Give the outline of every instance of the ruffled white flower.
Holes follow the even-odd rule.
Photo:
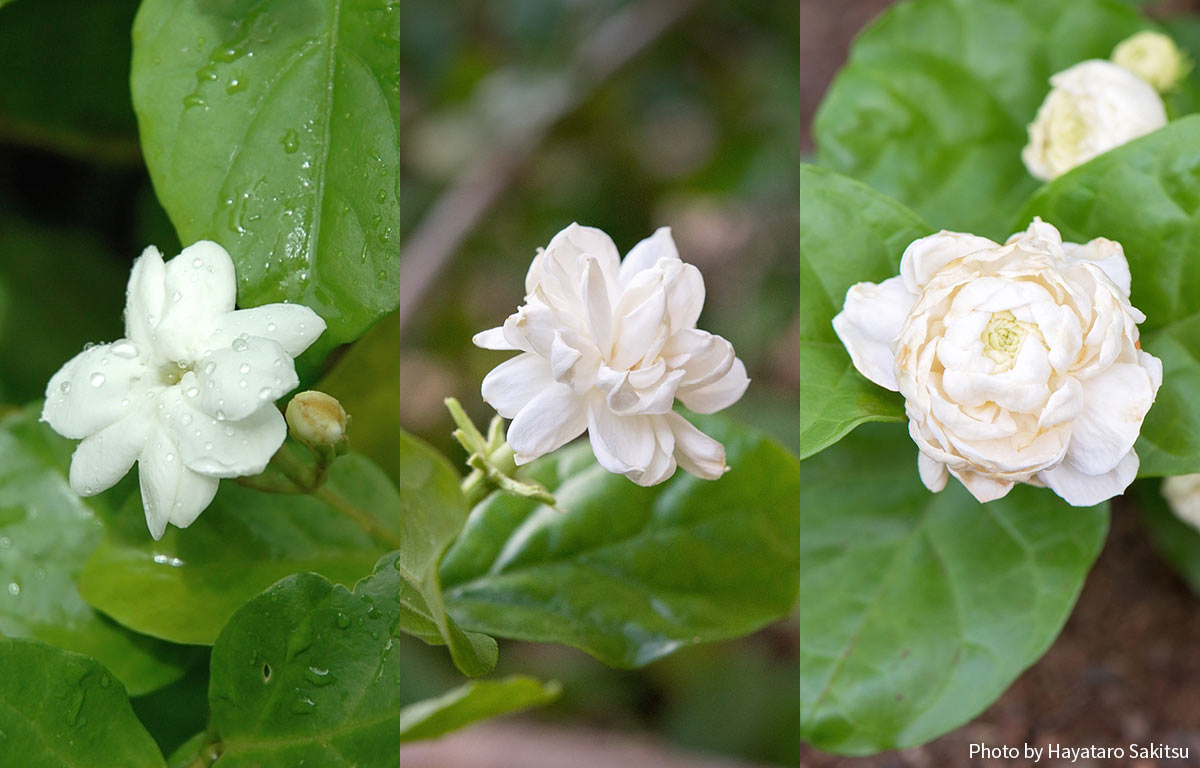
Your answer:
[[[1055,227],[1035,219],[1026,232],[1014,234],[1004,246],[974,235],[944,232],[914,241],[902,255],[900,275],[878,284],[860,283],[848,290],[843,311],[832,322],[858,370],[873,382],[904,395],[910,433],[920,450],[918,466],[922,481],[932,492],[941,490],[952,473],[982,502],[1002,497],[1017,483],[1047,486],[1072,505],[1090,506],[1122,493],[1136,475],[1139,459],[1132,448],[1162,380],[1162,362],[1140,349],[1137,326],[1145,316],[1129,303],[1130,271],[1120,244],[1100,238],[1083,245],[1063,242]]]
[[[285,421],[273,402],[299,384],[293,360],[323,332],[326,323],[306,306],[275,304],[235,311],[236,282],[233,263],[224,248],[202,240],[165,264],[157,248],[148,247],[134,264],[128,286],[124,339],[89,347],[64,365],[48,383],[42,419],[63,436],[82,440],[71,458],[70,483],[75,492],[88,497],[112,486],[137,462],[143,504],[149,531],[158,540],[169,522],[182,528],[191,524],[213,499],[220,479],[260,473],[286,437]]]
[[[526,276],[526,302],[500,327],[475,335],[474,342],[482,348],[523,352],[495,368],[482,382],[482,396],[503,417],[513,419],[506,437],[519,465],[559,448],[586,430],[599,464],[642,485],[654,485],[668,479],[678,466],[701,478],[718,478],[727,470],[724,448],[672,410],[676,398],[693,411],[710,414],[737,402],[749,384],[745,369],[727,340],[695,328],[706,294],[700,271],[681,260],[667,227],[636,245],[622,261],[612,240],[600,230],[572,224],[555,236],[545,250],[539,250]]]
[[[1191,69],[1192,63],[1168,35],[1147,30],[1136,34],[1118,44],[1110,57],[1114,63],[1132,72],[1147,82],[1160,92],[1166,92],[1175,88]]]
[[[1050,77],[1052,89],[1038,110],[1035,120],[1028,128],[1029,142],[1022,151],[1022,159],[1031,174],[1041,180],[1050,180],[1107,151],[1164,126],[1167,118],[1162,99],[1152,86],[1125,68],[1104,60],[1087,60]]]

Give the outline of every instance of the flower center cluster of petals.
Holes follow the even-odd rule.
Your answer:
[[[513,419],[507,438],[520,464],[554,450],[587,430],[599,463],[645,486],[664,481],[680,466],[700,477],[717,478],[726,470],[723,447],[672,410],[677,399],[694,411],[711,414],[737,401],[748,385],[745,369],[727,340],[696,328],[705,297],[703,278],[695,267],[681,261],[668,229],[663,228],[633,248],[623,261],[606,233],[574,224],[560,232],[535,258],[527,274],[525,303],[499,327],[475,336],[477,346],[523,353],[493,369],[482,384],[483,397],[504,417]]]

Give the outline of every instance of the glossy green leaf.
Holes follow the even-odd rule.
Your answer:
[[[134,634],[93,610],[80,596],[76,584],[83,562],[98,544],[103,531],[96,517],[109,501],[110,493],[84,500],[71,491],[65,475],[72,445],[38,422],[38,408],[12,414],[0,422],[0,636],[33,638],[102,660],[135,696],[153,690],[179,678],[195,659],[190,650],[173,647],[156,640]]]
[[[395,615],[394,602],[376,603],[314,574],[299,574],[282,581],[238,610],[218,637],[213,649],[210,695],[213,728],[221,744],[220,768],[292,768],[307,761],[313,765],[355,765],[398,768],[399,760],[400,677],[402,673],[400,654],[393,654],[388,620]]]
[[[1200,237],[1200,116],[1190,116],[1097,158],[1048,184],[1029,202],[1019,218],[1019,228],[1036,214],[1059,228],[1065,241],[1084,242],[1098,236],[1121,242],[1132,273],[1131,302],[1148,317],[1140,327],[1142,347],[1163,360],[1163,384],[1144,424],[1136,449],[1141,459],[1140,476],[1158,476],[1200,471],[1200,404],[1194,394],[1200,390],[1200,261],[1194,257]]]
[[[872,421],[900,421],[905,419],[901,397],[870,382],[857,372],[831,325],[833,316],[841,311],[848,288],[861,281],[879,282],[899,274],[899,258],[909,243],[932,232],[928,226],[903,206],[858,182],[823,168],[801,165],[800,230],[800,458],[804,458],[836,442],[861,423]]]
[[[918,0],[895,5],[858,36],[848,63],[831,86],[814,124],[821,163],[865,182],[913,209],[933,226],[1003,239],[1010,216],[1039,184],[1025,169],[1019,154],[1027,139],[1026,128],[1049,89],[1049,76],[1088,58],[1107,58],[1117,42],[1150,25],[1136,11],[1115,0],[1073,0],[1064,3],[1041,0]]]
[[[1160,483],[1152,480],[1139,482],[1136,488],[1140,511],[1155,547],[1196,594],[1200,595],[1200,532],[1174,514],[1160,492]]]
[[[529,473],[557,495],[558,510],[521,498],[495,493],[474,508],[463,533],[447,555],[441,570],[448,608],[463,627],[498,636],[576,646],[612,666],[641,666],[686,645],[744,635],[786,615],[796,599],[799,479],[796,460],[771,439],[727,421],[706,418],[699,426],[725,444],[731,470],[719,481],[703,481],[681,472],[665,484],[645,489],[598,466],[584,444],[542,459]]]
[[[371,571],[376,561],[391,548],[370,536],[350,518],[326,501],[309,495],[270,494],[244,488],[232,481],[224,481],[213,504],[187,529],[170,528],[159,542],[152,541],[146,529],[139,496],[134,493],[122,508],[106,515],[107,535],[83,569],[81,591],[88,602],[126,626],[143,633],[181,643],[211,644],[224,624],[239,606],[281,578],[298,572],[313,571],[341,584],[353,584]],[[375,518],[383,529],[398,537],[407,506],[390,481],[370,462],[351,453],[333,463],[326,486],[329,500]]]
[[[135,21],[131,84],[144,153],[157,193],[184,243],[207,238],[226,246],[238,267],[238,301],[243,307],[287,300],[307,304],[324,317],[330,326],[310,356],[356,337],[398,303],[397,260],[393,258],[399,238],[399,69],[396,56],[400,12],[391,0],[226,0],[146,0]]]
[[[1047,490],[1020,485],[1001,500],[981,505],[953,478],[943,492],[932,495],[917,478],[917,451],[901,426],[871,425],[801,465],[801,514],[800,691],[802,736],[821,749],[844,754],[864,754],[922,744],[970,720],[997,698],[1019,673],[1040,657],[1058,634],[1103,543],[1108,521],[1107,505],[1072,509]]]
[[[546,683],[525,676],[511,676],[497,681],[475,681],[456,688],[436,698],[410,704],[399,713],[401,741],[411,741],[435,738],[480,720],[550,703],[558,697],[562,689],[556,682]]]
[[[3,764],[25,768],[160,768],[166,765],[158,748],[132,712],[124,687],[95,660],[29,640],[0,639],[0,729]]]

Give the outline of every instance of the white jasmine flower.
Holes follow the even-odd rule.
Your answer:
[[[526,276],[526,302],[500,327],[475,335],[474,342],[482,348],[523,352],[494,369],[482,382],[482,395],[503,417],[513,419],[506,437],[520,465],[558,448],[587,430],[599,464],[642,485],[654,485],[668,479],[678,466],[701,478],[715,479],[727,471],[724,448],[672,410],[676,398],[693,411],[710,414],[737,402],[749,384],[745,369],[727,340],[695,328],[706,294],[699,269],[682,262],[667,227],[636,245],[622,261],[612,240],[600,230],[572,224],[555,236],[545,250],[539,250]]]
[[[1036,218],[1026,232],[1014,234],[1004,246],[974,235],[944,232],[914,241],[901,256],[900,275],[878,284],[860,283],[848,290],[844,308],[832,322],[858,370],[873,382],[904,395],[910,434],[920,450],[918,466],[922,481],[932,492],[941,490],[952,473],[982,502],[1005,496],[1016,482],[1047,486],[1073,506],[1093,505],[1123,492],[1136,475],[1139,459],[1132,448],[1162,380],[1162,362],[1140,349],[1137,326],[1145,316],[1129,303],[1130,274],[1121,244],[1100,238],[1083,245],[1063,242],[1056,228]]]
[[[1169,477],[1163,481],[1161,491],[1170,508],[1176,516],[1196,529],[1200,531],[1200,474],[1189,474]]]
[[[1050,77],[1052,89],[1038,110],[1035,120],[1028,128],[1029,142],[1022,152],[1022,159],[1031,174],[1041,180],[1050,180],[1107,151],[1164,126],[1167,118],[1162,99],[1150,84],[1125,68],[1104,60],[1087,60]]]
[[[1168,35],[1148,30],[1137,33],[1116,46],[1111,57],[1114,63],[1136,74],[1161,93],[1174,89],[1191,69],[1192,64]]]
[[[195,242],[167,264],[152,245],[135,261],[127,289],[124,339],[89,347],[64,365],[48,383],[42,419],[63,436],[82,440],[72,457],[69,480],[74,491],[87,497],[113,486],[137,461],[144,510],[151,535],[160,539],[168,522],[186,528],[213,500],[219,479],[261,473],[286,436],[284,418],[272,403],[299,383],[293,360],[324,331],[325,322],[306,306],[275,304],[234,311],[236,290],[234,266],[226,251],[214,242]]]

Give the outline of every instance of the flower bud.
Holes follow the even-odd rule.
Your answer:
[[[286,419],[293,437],[311,447],[335,446],[344,440],[348,420],[348,416],[338,400],[322,392],[316,391],[306,391],[298,394],[290,401],[286,410]]]
[[[1116,64],[1134,73],[1149,83],[1160,92],[1166,92],[1175,88],[1191,69],[1192,63],[1179,49],[1171,38],[1161,33],[1150,31],[1142,31],[1128,38],[1116,46],[1110,59]]]

